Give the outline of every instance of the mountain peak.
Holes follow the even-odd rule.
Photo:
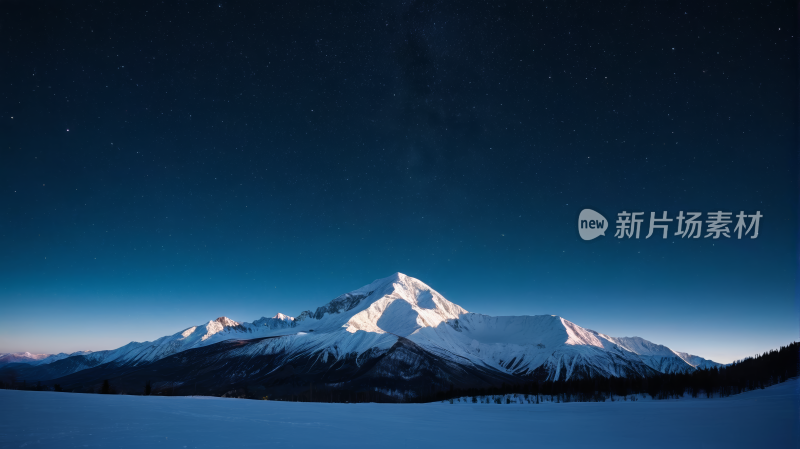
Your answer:
[[[240,325],[241,324],[224,316],[222,316],[213,321],[215,321],[225,327],[235,327]]]
[[[435,327],[447,320],[457,318],[468,311],[449,301],[422,281],[398,272],[387,277],[378,279],[367,285],[344,295],[331,302],[324,311],[329,312],[340,313],[352,310],[343,326],[351,333],[362,331],[393,334],[400,336],[407,336],[422,328]],[[322,317],[318,312],[316,316]]]
[[[348,293],[349,295],[356,296],[366,294],[373,292],[382,287],[396,283],[404,283],[410,280],[419,281],[411,277],[399,272],[397,272],[389,276],[375,280],[369,284]]]

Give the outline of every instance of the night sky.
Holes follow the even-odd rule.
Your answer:
[[[239,321],[312,309],[343,293],[399,271],[422,280],[468,311],[497,315],[554,314],[612,336],[638,336],[724,363],[798,340],[796,277],[798,266],[797,13],[793,2],[586,2],[564,1],[498,2],[270,2],[37,1],[0,2],[0,352],[48,352],[111,349],[133,340],[151,340],[224,315]],[[682,239],[678,236],[645,239],[650,213],[708,211],[762,213],[758,238]],[[577,233],[577,216],[586,207],[615,222],[618,212],[646,212],[640,240],[607,236],[584,242]]]

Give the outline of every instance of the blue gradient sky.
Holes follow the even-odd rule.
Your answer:
[[[572,3],[510,6],[416,2],[393,5],[261,5],[193,2],[191,9],[147,2],[119,7],[67,7],[54,1],[43,19],[29,3],[8,6],[6,69],[0,73],[0,133],[5,147],[0,180],[0,352],[51,352],[109,349],[170,334],[224,315],[238,321],[317,308],[336,296],[398,271],[420,279],[466,310],[493,315],[554,314],[611,336],[638,336],[723,363],[798,340],[796,298],[798,206],[796,23],[792,11],[755,4],[742,11],[712,6],[629,5],[621,10]],[[762,212],[759,239],[679,239],[620,240],[608,235],[586,243],[577,236],[577,215],[589,207],[613,221],[620,211],[667,212],[673,219],[679,211]],[[764,18],[758,23],[738,21],[743,16]]]

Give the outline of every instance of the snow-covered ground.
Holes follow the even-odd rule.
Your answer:
[[[181,448],[235,447],[366,448],[452,447],[465,448],[514,447],[673,448],[800,448],[799,381],[793,380],[772,387],[722,399],[519,405],[451,404],[341,404],[295,403],[200,397],[145,397],[0,390],[0,448],[34,447],[65,448],[77,447],[128,448],[158,447]]]

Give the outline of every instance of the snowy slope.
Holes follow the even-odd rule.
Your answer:
[[[230,357],[280,355],[285,362],[309,359],[329,363],[333,360],[367,360],[383,356],[401,340],[412,342],[423,350],[448,363],[512,375],[551,379],[593,376],[645,376],[656,372],[685,372],[717,365],[710,361],[662,346],[637,337],[615,338],[583,328],[561,317],[549,315],[493,317],[469,312],[449,301],[423,282],[399,272],[338,297],[314,311],[304,311],[295,318],[279,313],[271,318],[262,318],[250,323],[239,323],[223,317],[150,342],[132,342],[120,348],[68,356],[61,354],[50,357],[48,376],[61,376],[108,363],[137,367],[181,352],[229,340],[248,340],[281,336],[231,350]],[[414,366],[414,360],[402,360],[408,366]]]
[[[576,325],[558,316],[546,315],[540,316],[494,317],[477,314],[464,314],[458,319],[441,326],[421,330],[410,338],[421,346],[432,346],[431,350],[445,357],[450,354],[516,375],[529,376],[539,372],[546,373],[545,378],[550,380],[601,375],[605,377],[612,376],[649,375],[652,371],[639,355],[610,341],[599,334]]]
[[[701,357],[683,352],[675,352],[685,361],[692,366],[697,369],[706,369],[720,367],[724,365],[710,360],[705,359]]]
[[[172,335],[163,337],[151,342],[132,342],[115,350],[94,352],[83,355],[90,360],[96,360],[102,363],[114,362],[128,364],[138,364],[151,362],[188,349],[210,345],[222,341],[234,339],[251,339],[285,333],[294,323],[294,319],[281,313],[272,318],[263,317],[251,323],[238,323],[226,317],[220,317],[201,325],[192,327]]]
[[[668,347],[650,342],[639,337],[622,337],[618,338],[603,336],[607,339],[634,353],[638,354],[647,365],[656,370],[665,373],[690,372],[697,368],[708,368],[720,366],[720,364],[690,354],[674,351]]]
[[[62,353],[50,355],[40,360],[30,363],[31,365],[36,366],[44,365],[68,358],[69,357],[86,355],[92,353],[92,351],[78,351],[70,354]]]

